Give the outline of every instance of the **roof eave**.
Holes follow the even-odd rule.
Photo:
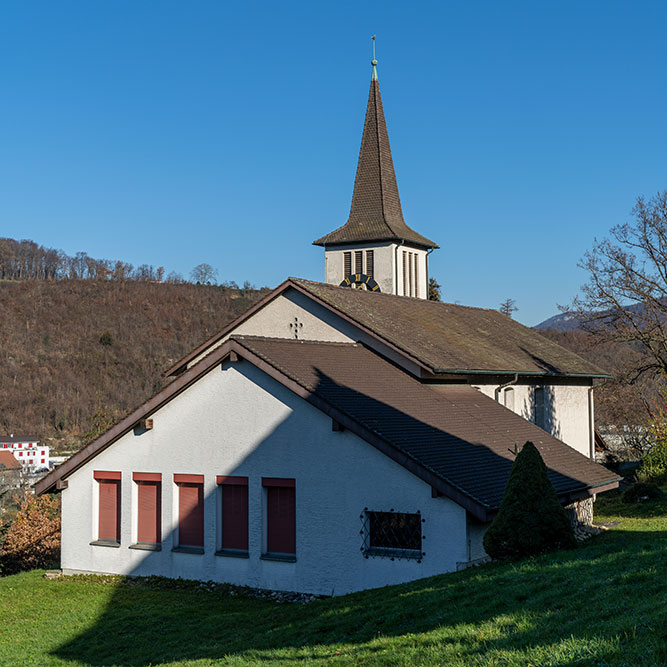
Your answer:
[[[539,371],[505,370],[473,369],[460,369],[438,368],[433,371],[434,375],[443,374],[449,374],[472,375],[478,374],[483,375],[516,375],[536,377],[585,378],[614,379],[608,374],[557,372]]]
[[[423,242],[398,236],[384,236],[375,238],[355,239],[328,241],[326,236],[312,242],[312,245],[323,247],[347,245],[352,245],[362,243],[369,243],[392,242],[403,244],[409,244],[428,249],[437,249],[441,248],[438,244],[427,239]]]

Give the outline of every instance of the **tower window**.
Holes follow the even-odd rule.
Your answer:
[[[414,278],[415,292],[414,296],[419,297],[419,272],[418,270],[419,256],[416,252],[414,255]]]
[[[355,273],[359,274],[363,273],[363,251],[355,251]]]
[[[408,253],[409,277],[409,295],[414,296],[413,273],[413,257],[414,253]]]
[[[402,269],[403,267],[403,294],[404,296],[408,295],[407,286],[407,252],[403,250],[402,256],[403,264]]]
[[[366,250],[366,274],[372,278],[374,277],[374,250]]]
[[[352,271],[351,264],[351,252],[345,252],[343,253],[344,263],[344,276],[348,276],[351,275]]]

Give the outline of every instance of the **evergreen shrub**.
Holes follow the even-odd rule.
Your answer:
[[[566,512],[558,500],[556,493],[547,475],[547,470],[539,452],[532,442],[528,441],[517,455],[512,467],[499,512],[487,530],[484,539],[484,547],[488,555],[497,560],[511,560],[536,555],[552,550],[576,547],[576,542],[572,526]]]

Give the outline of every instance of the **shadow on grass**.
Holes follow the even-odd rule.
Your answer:
[[[472,570],[306,604],[275,603],[198,590],[166,588],[135,580],[117,585],[102,615],[95,620],[94,626],[55,651],[56,657],[92,665],[147,665],[151,663],[230,658],[272,661],[340,658],[355,661],[446,661],[449,655],[464,663],[476,662],[494,652],[500,655],[532,656],[533,664],[582,664],[582,660],[649,665],[667,663],[665,601],[667,594],[667,530],[640,532],[618,531],[600,535],[582,548],[513,564],[495,564]]]

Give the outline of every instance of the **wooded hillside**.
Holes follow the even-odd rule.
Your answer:
[[[662,379],[659,375],[650,373],[639,375],[636,370],[646,366],[647,356],[638,344],[603,341],[594,334],[579,330],[558,331],[548,330],[539,332],[564,347],[570,349],[612,375],[612,379],[597,381],[595,392],[595,415],[596,425],[634,425],[645,426],[650,420],[652,415],[661,409],[664,403],[664,396],[661,392]]]
[[[261,296],[261,290],[240,290],[217,286],[105,280],[17,281],[0,280],[0,387],[0,433],[36,433],[42,438],[56,438],[55,444],[76,446],[128,412],[159,389],[165,382],[161,372],[246,309]]]

